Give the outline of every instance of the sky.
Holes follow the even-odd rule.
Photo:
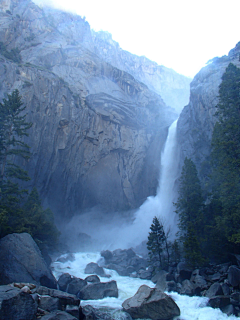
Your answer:
[[[227,55],[230,50],[240,41],[240,31],[239,22],[240,0],[227,0],[229,1],[210,0],[120,0],[33,0],[37,3],[45,1],[61,9],[79,14],[81,17],[85,16],[91,27],[96,31],[102,30],[111,33],[114,40],[118,42],[121,48],[139,56],[144,56],[179,73],[192,78],[209,60],[217,56]]]

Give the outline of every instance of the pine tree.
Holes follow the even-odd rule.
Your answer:
[[[151,225],[147,243],[147,248],[149,252],[149,254],[150,260],[155,267],[156,263],[160,268],[164,268],[164,262],[163,251],[166,250],[168,254],[168,247],[167,238],[164,229],[163,225],[159,220],[157,217],[154,217]],[[169,253],[168,255],[168,264],[169,262]]]
[[[53,247],[57,244],[59,233],[54,223],[54,216],[51,210],[42,208],[41,201],[37,190],[35,186],[29,195],[27,200],[23,207],[24,215],[24,221],[22,224],[22,231],[27,232],[32,235],[33,238],[39,246],[41,248],[47,245],[48,246]]]
[[[224,236],[230,247],[226,248],[227,251],[236,249],[239,254],[240,250],[240,228],[239,230],[240,221],[240,135],[240,69],[230,63],[222,77],[222,82],[219,88],[219,102],[217,106],[217,114],[218,120],[214,128],[212,139],[212,151],[211,155],[212,163],[212,168],[213,198],[221,204],[214,213],[215,217],[216,225],[218,232]]]
[[[11,95],[8,95],[8,99],[3,99],[2,103],[0,103],[0,216],[1,222],[0,235],[1,237],[11,232],[17,232],[21,227],[21,223],[23,215],[23,212],[19,205],[22,194],[27,190],[21,190],[17,182],[18,179],[27,181],[29,178],[27,172],[17,165],[14,161],[17,157],[28,159],[30,154],[28,145],[23,142],[22,138],[28,135],[27,130],[31,127],[31,123],[26,122],[26,115],[20,115],[25,109],[22,105],[21,98],[18,90],[14,90]]]
[[[179,192],[179,196],[176,205],[176,212],[178,215],[179,223],[178,221],[180,239],[183,244],[183,248],[186,260],[192,265],[198,265],[203,262],[202,255],[200,248],[200,243],[203,242],[204,219],[203,210],[203,200],[201,188],[200,181],[197,174],[197,170],[195,165],[192,160],[185,157],[184,163],[180,179]]]
[[[22,106],[21,97],[18,90],[14,90],[10,96],[8,93],[8,99],[3,99],[3,101],[0,105],[0,202],[10,205],[14,205],[14,203],[18,202],[18,198],[21,193],[19,189],[18,185],[15,181],[18,179],[27,181],[29,178],[27,172],[13,162],[17,156],[27,160],[30,157],[29,146],[21,140],[24,136],[28,136],[27,130],[32,126],[32,123],[26,122],[26,115],[19,115],[26,109]]]

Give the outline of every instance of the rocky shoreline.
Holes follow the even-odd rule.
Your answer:
[[[180,314],[179,308],[170,295],[163,293],[174,291],[184,295],[208,297],[208,307],[219,308],[228,315],[240,316],[240,256],[232,255],[228,263],[217,265],[210,265],[206,267],[194,270],[190,269],[184,262],[174,264],[167,271],[163,270],[153,275],[152,269],[148,265],[147,260],[137,255],[132,249],[124,250],[104,251],[100,253],[102,257],[97,264],[92,262],[87,265],[85,269],[86,276],[84,280],[65,272],[56,280],[43,258],[39,249],[29,234],[12,234],[0,239],[0,319],[4,320],[61,319],[76,319],[83,320],[102,319],[109,320],[113,319],[128,320],[141,318],[158,319],[172,319]],[[120,310],[106,307],[102,308],[93,308],[91,304],[82,306],[80,300],[95,300],[107,297],[118,297],[117,281],[112,280],[106,269],[116,270],[120,275],[152,280],[155,285],[154,289],[142,284],[134,296],[124,301]],[[74,260],[74,254],[67,254],[58,259],[59,262]],[[107,282],[101,282],[99,277],[105,277]]]

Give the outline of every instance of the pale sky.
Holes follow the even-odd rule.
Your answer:
[[[240,25],[239,21],[240,9],[240,0],[168,0],[123,0],[119,1],[113,0],[51,0],[57,7],[85,16],[91,27],[96,31],[102,30],[107,31],[112,34],[113,39],[119,43],[121,48],[137,55],[143,55],[159,64],[173,69],[179,73],[192,77],[204,66],[207,61],[217,56],[227,55],[230,49],[234,48],[236,43],[240,41]],[[34,0],[37,3],[45,1],[49,4],[49,0]]]

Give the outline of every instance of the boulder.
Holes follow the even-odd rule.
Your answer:
[[[116,281],[109,281],[111,282],[95,283],[89,284],[82,289],[80,291],[78,295],[80,299],[87,300],[91,300],[102,299],[106,297],[118,297],[118,290]]]
[[[211,306],[213,308],[220,308],[221,310],[230,304],[230,297],[224,296],[216,296],[211,298],[210,298],[208,302],[208,306]]]
[[[92,306],[88,305],[87,305],[83,307],[82,311],[84,316],[84,320],[111,320],[115,319],[120,320],[132,320],[131,316],[126,312],[122,310],[116,310],[109,308],[104,307],[104,311],[100,309],[93,308]]]
[[[177,271],[180,276],[182,280],[190,280],[191,276],[193,270],[191,269],[187,263],[183,262],[179,262],[177,266]]]
[[[212,298],[212,297],[220,295],[224,295],[223,294],[222,286],[218,283],[214,283],[214,285],[213,283],[207,291],[205,295],[206,295],[206,297]]]
[[[37,245],[32,238],[28,233],[16,234],[18,233],[14,233],[6,236],[0,240],[0,284],[8,284],[14,282],[26,282],[38,284],[52,288],[57,288],[57,282],[42,256],[40,251]]]
[[[185,279],[182,283],[180,294],[191,296],[195,295],[194,294],[195,288],[192,282],[191,281],[186,279],[186,281]]]
[[[63,263],[70,261],[74,261],[75,259],[75,257],[73,253],[67,253],[69,254],[65,254],[58,258],[57,261]]]
[[[84,274],[95,274],[102,277],[110,277],[110,276],[106,274],[103,268],[101,267],[96,263],[90,262],[92,263],[87,264],[87,265],[84,272],[86,273]]]
[[[128,312],[133,319],[144,318],[150,318],[154,320],[168,320],[180,315],[180,310],[179,308],[172,298],[156,288],[151,288],[145,285],[142,285],[134,296],[126,300],[122,304],[124,311]]]
[[[37,312],[37,305],[31,295],[27,293],[22,292],[19,288],[12,287],[8,285],[0,286],[0,320],[17,320],[30,319],[34,319]]]
[[[69,305],[74,305],[79,306],[80,302],[80,300],[74,295],[58,290],[48,288],[43,286],[40,286],[36,288],[34,293],[36,293],[40,295],[47,295],[54,298],[58,298],[60,302],[60,304],[64,306]]]
[[[166,276],[167,272],[165,270],[161,270],[155,274],[151,279],[152,282],[156,284],[157,283],[159,279],[163,279],[166,280]]]
[[[163,270],[160,271],[160,272],[155,275],[154,282],[156,278],[157,279],[156,286],[156,288],[160,289],[161,291],[165,291],[167,289],[167,285],[166,276],[167,272]]]
[[[49,314],[42,317],[41,316],[41,320],[77,320],[77,318],[72,316],[72,315],[66,312],[62,311],[59,311],[59,310]]]
[[[230,295],[231,292],[228,284],[227,283],[223,283],[222,285],[223,295],[227,295],[226,296]]]
[[[57,283],[58,283],[59,290],[64,291],[68,290],[67,289],[68,284],[71,282],[72,278],[72,276],[68,273],[63,273],[59,278]]]
[[[61,307],[60,303],[59,298],[55,298],[47,295],[43,295],[39,297],[39,304],[38,304],[40,308],[46,311],[50,312],[55,311],[60,309]]]
[[[147,270],[140,269],[138,272],[138,277],[141,279],[145,279],[150,280],[151,278],[151,274],[152,276],[151,272],[150,272]]]
[[[99,283],[100,281],[99,277],[96,275],[91,275],[87,277],[86,276],[85,281],[87,281],[89,284],[89,282],[92,283]]]
[[[235,287],[239,286],[240,282],[240,269],[238,267],[234,266],[230,266],[228,272],[228,281],[231,286]]]
[[[70,283],[69,283],[67,288],[67,292],[71,294],[77,295],[80,290],[87,285],[87,281],[76,277],[73,277],[73,278]]]

